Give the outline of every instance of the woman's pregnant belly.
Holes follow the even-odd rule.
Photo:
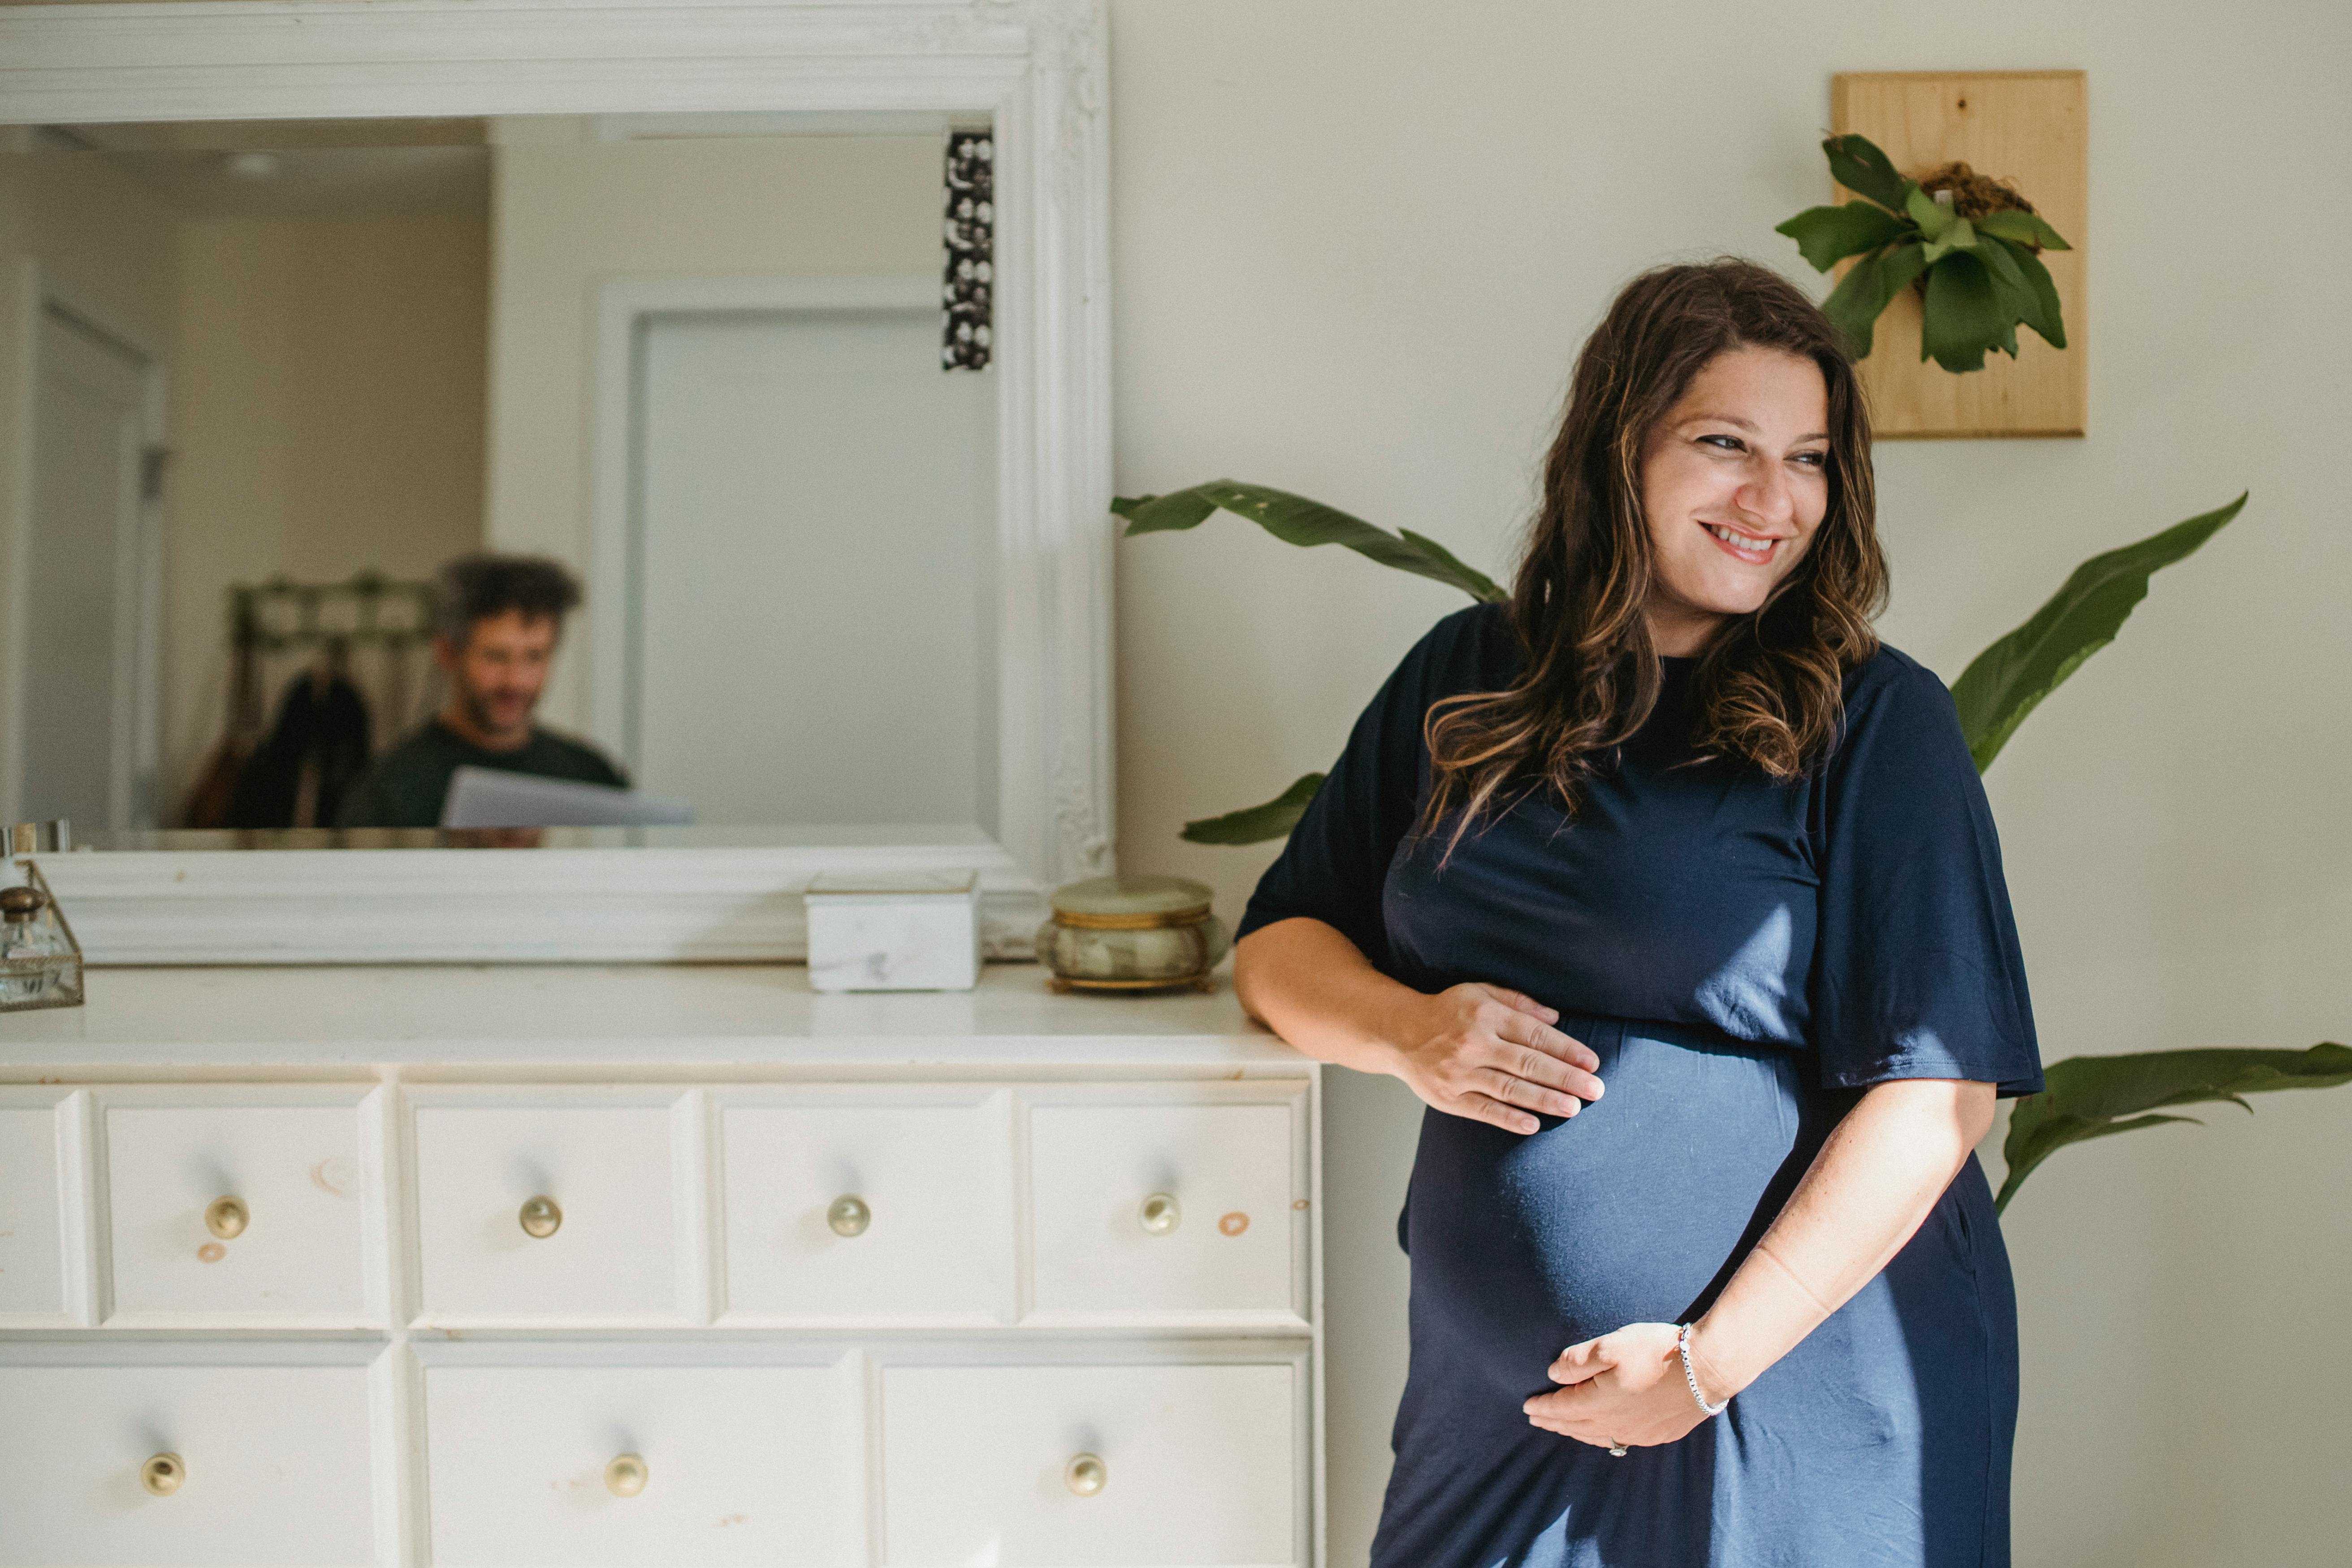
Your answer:
[[[1685,1321],[1726,1278],[1785,1202],[1828,1124],[1827,1108],[1805,1086],[1807,1063],[1787,1047],[1738,1046],[1676,1026],[1569,1017],[1559,1025],[1599,1054],[1605,1095],[1571,1120],[1549,1119],[1531,1136],[1433,1111],[1425,1115],[1407,1211],[1416,1371],[1435,1359],[1512,1402],[1549,1387],[1544,1369],[1562,1348],[1635,1321]]]

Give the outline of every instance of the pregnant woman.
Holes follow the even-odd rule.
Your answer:
[[[1321,1060],[1400,1077],[1428,1104],[1401,1231],[1412,1261],[1412,1353],[1374,1568],[2005,1565],[2017,1375],[2013,1288],[1985,1179],[1972,1154],[2000,1096],[2039,1089],[2038,1048],[1992,822],[1945,687],[1870,629],[1884,592],[1865,405],[1835,331],[1799,291],[1768,270],[1730,261],[1651,272],[1623,291],[1580,355],[1512,597],[1441,621],[1387,681],[1248,908],[1236,967],[1244,1005],[1290,1043]]]

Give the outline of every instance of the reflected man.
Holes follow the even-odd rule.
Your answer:
[[[436,577],[434,654],[446,686],[446,700],[435,717],[374,763],[350,790],[337,816],[338,827],[433,827],[439,824],[453,773],[461,764],[625,789],[626,777],[595,748],[536,726],[532,715],[549,677],[564,616],[581,601],[578,582],[559,563],[542,558],[477,553],[450,562]]]

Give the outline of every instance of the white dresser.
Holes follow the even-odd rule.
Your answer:
[[[454,1568],[837,1564],[1201,1568],[1318,1563],[1322,1520],[1317,1067],[1245,1024],[1231,996],[1052,997],[1033,966],[995,966],[971,995],[814,996],[794,967],[100,970],[85,1010],[0,1016],[0,1568],[435,1564]]]

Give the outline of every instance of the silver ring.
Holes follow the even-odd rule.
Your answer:
[[[1618,1443],[1612,1443],[1608,1451],[1611,1457],[1619,1458],[1625,1457],[1629,1450],[1624,1445]]]

